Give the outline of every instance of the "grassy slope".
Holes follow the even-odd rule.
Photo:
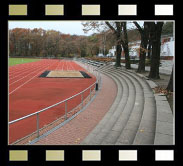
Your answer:
[[[9,66],[13,66],[13,65],[26,63],[38,61],[41,59],[37,59],[23,58],[9,58]]]

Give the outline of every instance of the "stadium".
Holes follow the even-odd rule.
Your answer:
[[[8,141],[10,145],[174,145],[174,114],[173,105],[170,100],[173,99],[173,64],[174,56],[172,43],[171,59],[165,48],[163,51],[168,58],[160,61],[160,50],[158,55],[155,48],[161,46],[161,36],[157,39],[158,45],[150,42],[150,37],[147,39],[146,48],[142,48],[142,44],[137,29],[125,31],[126,37],[138,35],[138,46],[137,51],[139,59],[130,59],[128,44],[128,40],[122,39],[122,42],[116,39],[115,33],[108,30],[104,33],[95,34],[88,36],[64,34],[57,31],[52,30],[15,28],[9,31],[10,35],[9,42],[9,71],[8,90],[9,104]],[[112,30],[117,31],[118,24],[125,28],[126,23],[122,22],[109,22],[105,24],[113,26]],[[150,32],[149,36],[153,35],[152,26],[163,26],[163,23],[153,23],[142,22],[148,26]],[[107,57],[107,52],[116,45],[113,57]],[[97,57],[97,55],[103,50],[103,57]],[[135,25],[141,26],[143,24],[135,22]]]

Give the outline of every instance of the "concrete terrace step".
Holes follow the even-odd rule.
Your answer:
[[[134,102],[136,97],[136,91],[134,85],[131,81],[131,80],[124,76],[122,78],[123,80],[126,84],[126,89],[125,87],[126,93],[123,94],[123,96],[120,101],[116,111],[116,115],[114,123],[109,124],[111,123],[110,122],[106,125],[110,126],[107,131],[106,136],[101,143],[102,144],[114,144],[119,136],[121,131],[127,122],[129,118],[129,114],[130,115],[132,110],[134,106]],[[112,73],[113,75],[113,72],[112,71],[108,72],[111,74]],[[110,118],[113,119],[113,117]],[[117,74],[116,76],[118,76]]]
[[[167,100],[165,96],[164,95],[159,93],[160,94],[155,94],[156,101],[157,117],[156,129],[155,138],[155,144],[158,145],[173,145],[174,140],[173,139],[173,134],[174,136],[173,129],[173,122],[174,117],[173,117],[171,109]]]
[[[141,90],[140,88],[135,88],[142,94],[137,95],[139,97],[139,101],[138,98],[136,103],[135,101],[135,103],[140,105],[140,109],[136,106],[134,110],[135,111],[132,111],[131,117],[126,125],[125,129],[123,130],[121,135],[116,144],[131,144],[133,143],[134,135],[140,131],[144,133],[139,135],[145,135],[150,134],[152,135],[155,129],[155,120],[153,120],[154,118],[150,116],[153,113],[144,113],[144,116],[142,117],[143,109],[143,102],[142,104],[143,99],[142,95],[143,92],[142,87],[146,89],[148,89],[149,88],[147,84],[145,83],[135,75],[133,77],[133,74],[128,72],[126,74],[131,76],[133,79],[134,84],[137,86],[138,80],[140,81],[142,85],[139,86],[141,86]],[[151,122],[153,122],[153,126],[151,130],[144,131],[144,129],[140,129],[141,128],[147,127]],[[147,138],[146,141],[142,142],[139,143],[140,144],[152,144],[152,139],[151,141],[147,141]],[[123,71],[117,70],[114,72],[120,72],[120,74],[123,74],[127,71]],[[148,95],[150,94],[144,96],[148,97],[153,97],[153,95]],[[152,109],[154,114],[155,110],[155,109]],[[140,124],[140,126],[138,130],[138,128],[139,122]],[[147,101],[144,101],[144,103],[145,105]],[[134,144],[138,144],[138,139],[137,138],[137,143]],[[142,118],[142,122],[140,122],[141,120],[141,116]],[[149,100],[145,98],[144,100]],[[145,120],[148,119],[148,121]],[[139,111],[136,110],[141,110]],[[150,133],[148,132],[151,131]],[[136,78],[136,82],[135,80]],[[153,104],[152,102],[151,104]],[[140,115],[139,113],[140,111]]]
[[[143,109],[142,104],[137,106],[137,103],[142,102],[143,102],[143,94],[138,90],[141,88],[137,81],[135,82],[136,80],[131,79],[131,78],[124,74],[125,75],[121,74],[127,79],[129,79],[129,81],[133,84],[134,90],[132,87],[131,91],[133,91],[132,95],[129,95],[128,100],[124,109],[121,109],[121,113],[120,117],[113,127],[111,132],[110,132],[104,142],[103,140],[104,145],[105,144],[115,144],[118,139],[119,141],[119,138],[121,134],[124,129],[127,130],[133,128],[133,131],[138,129],[139,121],[140,117],[141,117],[139,113],[142,112]],[[137,113],[139,118],[138,118],[134,121],[134,111],[136,115],[135,116],[137,116],[136,112]],[[134,132],[133,137],[132,135],[131,139],[132,141],[134,137],[136,132]],[[120,78],[121,73],[117,73],[117,74]],[[133,94],[133,98],[132,96]]]
[[[115,144],[116,141],[121,133],[121,131],[126,125],[126,124],[128,121],[131,113],[134,108],[135,100],[135,98],[137,102],[140,98],[139,98],[136,96],[136,91],[137,87],[140,88],[140,86],[134,85],[134,84],[130,78],[129,79],[127,75],[123,75],[123,79],[120,80],[122,81],[124,85],[124,80],[126,83],[126,89],[125,87],[126,93],[124,92],[122,99],[119,103],[117,108],[113,116],[111,116],[109,121],[106,121],[106,124],[103,125],[102,130],[101,130],[91,139],[89,140],[92,140],[92,144]],[[115,73],[114,76],[112,71],[109,71],[110,75],[113,75],[113,77],[117,76],[117,78],[121,78],[119,74],[116,75]],[[87,142],[90,144],[91,144],[91,142]],[[139,92],[139,90],[137,92],[138,92],[137,95]],[[132,122],[134,122],[133,119]],[[136,86],[136,90],[135,88]]]
[[[156,87],[157,85],[146,77],[131,70],[122,69],[121,67],[117,68],[111,65],[104,65],[100,67],[95,69],[112,78],[115,82],[117,84],[118,90],[116,98],[113,104],[102,120],[100,122],[91,132],[84,140],[81,144],[94,145],[154,145],[169,145],[173,144],[173,118],[171,110],[165,96],[161,94],[154,94],[152,89]]]
[[[96,143],[92,141],[95,139],[96,139],[96,135],[102,130],[105,124],[109,121],[110,117],[112,117],[121,99],[123,92],[123,87],[119,79],[115,77],[112,77],[115,82],[117,85],[118,89],[117,94],[115,100],[113,104],[106,115],[104,117],[99,123],[93,130],[84,140],[81,144],[94,144]],[[100,142],[100,137],[98,139]]]
[[[154,144],[154,139],[156,123],[156,113],[155,100],[154,95],[151,88],[149,86],[145,80],[141,79],[135,74],[131,72],[126,72],[130,75],[132,75],[137,79],[138,79],[141,84],[143,88],[144,98],[144,108],[141,120],[138,131],[137,130],[136,136],[133,142],[133,144],[137,145],[140,144],[140,145],[147,144]]]
[[[154,94],[155,98],[156,108],[156,124],[155,137],[154,144],[157,145],[173,145],[174,143],[174,132],[173,128],[174,120],[173,112],[172,111],[165,95],[160,93],[158,94]],[[144,78],[149,85],[152,89],[158,86],[152,81],[145,77],[141,76],[143,78]]]

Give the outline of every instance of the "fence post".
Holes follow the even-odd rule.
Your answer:
[[[65,121],[67,118],[67,101],[65,101]]]
[[[91,99],[91,86],[90,88],[90,101]]]
[[[81,97],[82,107],[83,109],[83,93],[81,93]]]
[[[39,137],[39,113],[37,113],[37,137]]]
[[[101,82],[102,84],[101,79],[101,73],[100,76],[100,89],[101,87]]]
[[[100,84],[101,82],[100,77],[100,73],[98,73],[98,86],[100,90]]]

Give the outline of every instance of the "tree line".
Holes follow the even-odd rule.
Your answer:
[[[24,57],[69,57],[78,56],[80,57],[95,56],[100,53],[107,54],[109,50],[115,45],[116,40],[114,34],[109,31],[106,33],[95,33],[89,36],[75,35],[65,34],[58,31],[52,30],[36,29],[15,28],[9,30],[9,56]],[[134,29],[128,32],[129,37],[129,41],[139,40],[140,38],[139,32]],[[104,43],[105,45],[105,53],[104,50]],[[105,34],[105,40],[103,39]]]
[[[88,36],[64,34],[58,31],[52,30],[47,30],[47,31],[40,28],[38,29],[36,28],[34,29],[17,28],[9,30],[9,53],[10,57],[16,56],[17,57],[57,57],[55,58],[62,57],[72,57],[77,56],[81,57],[92,56],[97,55],[102,49],[103,42],[102,35],[103,34],[94,34],[90,36]],[[114,42],[114,38],[112,34],[108,34],[106,40],[106,53],[112,47]]]

